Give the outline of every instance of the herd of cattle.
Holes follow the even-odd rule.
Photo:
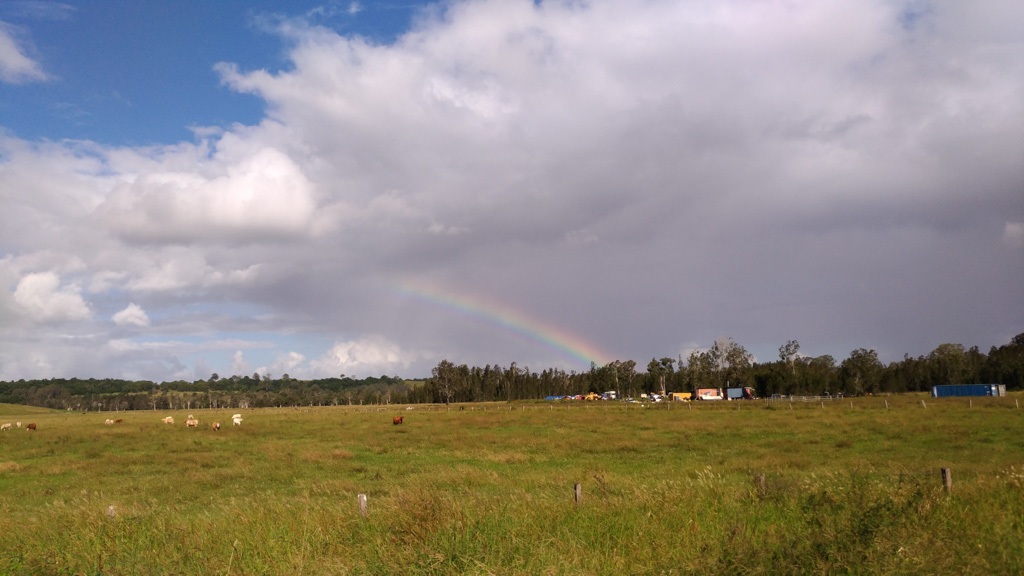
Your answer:
[[[199,424],[199,420],[194,418],[194,416],[190,414],[186,420],[186,426],[192,428],[198,428]],[[233,414],[232,421],[234,426],[241,426],[243,419],[241,414]],[[125,423],[123,419],[107,419],[103,423],[108,426]],[[15,425],[9,422],[0,425],[0,431],[4,431],[11,430]],[[169,416],[161,419],[164,424],[174,424],[175,421],[173,417]],[[34,423],[30,423],[25,426],[26,430],[35,431],[38,426]],[[211,428],[215,431],[219,431],[221,426],[219,422],[213,422]],[[19,428],[23,427],[20,421],[15,424]]]
[[[185,421],[186,427],[193,428],[198,428],[200,421],[190,414]],[[241,414],[234,414],[232,417],[233,426],[241,426],[243,419]],[[162,422],[166,424],[174,424],[175,420],[171,415],[162,419]],[[211,429],[215,431],[219,431],[221,427],[220,422],[212,422]],[[109,420],[106,421],[107,424],[116,423]]]
[[[198,428],[200,421],[190,414],[185,421],[186,427],[193,428]],[[111,419],[107,418],[103,424],[110,426],[124,423],[124,419]],[[232,417],[233,426],[241,426],[243,419],[241,414],[234,414]],[[395,416],[393,419],[393,425],[400,425],[404,423],[404,416]],[[12,429],[13,425],[10,422],[0,425],[0,431],[6,431]],[[174,424],[175,420],[173,416],[166,416],[161,421],[166,424]],[[34,431],[38,428],[35,423],[29,423],[24,427],[28,430]],[[220,422],[213,422],[211,426],[211,430],[219,431],[221,426]],[[20,421],[15,424],[19,428],[23,427]]]

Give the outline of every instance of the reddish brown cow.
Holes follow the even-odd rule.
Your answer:
[[[36,429],[36,424],[34,423],[30,423],[26,426],[27,430],[30,430],[35,431]]]
[[[212,430],[217,431],[219,431],[220,427],[220,423],[218,422],[214,422],[212,425]]]
[[[122,419],[117,419],[116,421],[115,419],[115,424],[120,424],[124,422],[124,420]]]
[[[404,416],[396,416],[394,417],[393,418],[393,425],[398,425],[403,424],[404,420]]]

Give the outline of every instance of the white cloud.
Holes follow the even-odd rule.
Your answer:
[[[150,320],[147,314],[141,307],[134,303],[130,303],[126,308],[113,315],[112,319],[115,324],[119,326],[125,326],[148,327],[150,324]]]
[[[368,336],[359,339],[335,343],[323,357],[310,363],[315,370],[323,375],[334,375],[343,373],[349,376],[364,377],[400,372],[418,359],[418,355],[402,349],[398,344],[380,336]]]
[[[41,373],[76,365],[114,372],[129,358],[132,372],[180,373],[180,358],[225,346],[183,344],[196,334],[291,334],[295,342],[273,337],[255,363],[276,374],[427,374],[440,358],[421,351],[437,350],[468,364],[548,361],[549,351],[494,330],[474,316],[389,298],[387,287],[404,282],[454,287],[542,319],[623,359],[646,360],[709,346],[714,334],[728,334],[753,353],[771,359],[781,343],[798,336],[808,353],[842,356],[855,347],[894,348],[894,355],[927,353],[936,338],[988,347],[1024,323],[1019,293],[1024,277],[1017,251],[991,250],[994,229],[1010,247],[1024,244],[1019,184],[1024,180],[1024,42],[1017,33],[1024,3],[989,0],[967,3],[938,2],[914,19],[905,17],[906,4],[867,0],[757,2],[450,2],[415,17],[416,28],[392,44],[375,44],[297,19],[278,19],[291,62],[275,71],[218,65],[224,85],[266,100],[267,117],[255,125],[195,130],[197,143],[119,149],[86,142],[29,143],[0,134],[0,347],[4,374]],[[143,301],[167,343],[111,342],[110,309],[94,322],[77,283],[61,284],[57,273],[80,282],[92,302]],[[78,320],[96,339],[72,346],[44,329],[19,327],[30,312],[37,318]],[[209,366],[220,373],[252,374],[243,343],[231,343],[236,355]],[[302,340],[302,334],[350,334],[325,354]],[[309,17],[334,18],[349,4],[342,2]],[[109,359],[81,352],[90,346],[111,350]],[[972,279],[987,278],[983,303]],[[141,319],[125,309],[115,314],[124,322]],[[26,271],[56,271],[30,281]]]
[[[80,288],[74,284],[61,286],[59,275],[53,272],[29,273],[21,278],[14,292],[13,299],[22,312],[37,322],[51,322],[55,323],[88,319],[92,315],[89,307],[80,294]]]
[[[25,55],[24,51],[14,37],[13,28],[0,20],[0,81],[17,84],[26,82],[47,80],[48,77],[39,63]]]
[[[179,247],[171,247],[161,250],[153,250],[148,252],[134,264],[134,277],[124,280],[122,285],[130,289],[142,292],[208,288],[212,287],[245,285],[254,281],[258,275],[260,264],[253,264],[243,269],[227,270],[215,268],[206,262],[201,252]],[[100,275],[105,280],[111,279],[111,273],[105,272]]]
[[[248,375],[251,369],[250,365],[245,359],[242,350],[238,350],[232,355],[231,362],[231,375]]]
[[[1024,222],[1006,222],[1004,227],[1003,240],[1005,243],[1014,248],[1020,249],[1024,249]]]
[[[279,357],[271,364],[267,370],[277,378],[286,374],[292,377],[296,377],[298,373],[297,371],[301,371],[304,367],[303,365],[306,361],[306,356],[300,352],[291,351]]]
[[[185,243],[207,240],[234,242],[259,242],[268,239],[293,238],[308,234],[315,207],[312,187],[299,168],[287,155],[271,148],[264,148],[238,163],[226,166],[224,175],[208,177],[195,172],[155,172],[142,175],[117,187],[98,209],[98,213],[110,228],[126,239],[148,242]]]

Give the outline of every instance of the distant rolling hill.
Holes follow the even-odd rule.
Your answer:
[[[0,417],[12,415],[20,415],[43,414],[55,412],[53,410],[46,408],[31,406],[16,404],[10,404],[0,403]]]

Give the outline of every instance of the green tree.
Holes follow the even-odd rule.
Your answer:
[[[880,377],[883,368],[875,350],[868,350],[862,348],[852,351],[850,356],[840,366],[840,376],[844,392],[848,394],[861,395],[868,393],[877,393],[879,389]]]
[[[943,343],[930,353],[928,358],[933,374],[933,384],[938,385],[963,384],[965,367],[965,348],[960,344]]]

